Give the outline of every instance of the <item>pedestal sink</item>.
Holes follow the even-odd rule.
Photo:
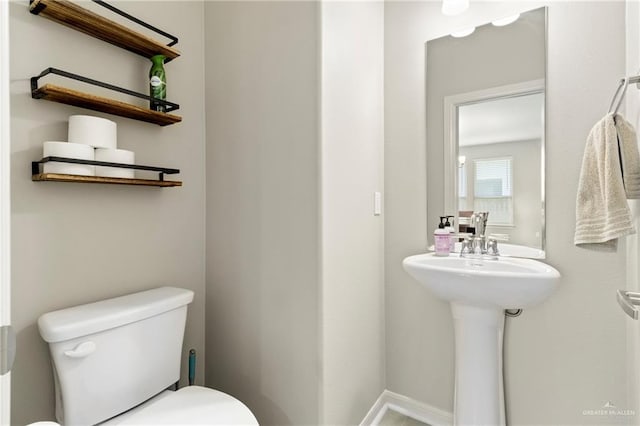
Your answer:
[[[450,302],[454,322],[455,344],[455,374],[454,425],[505,425],[504,396],[502,374],[502,346],[505,309],[528,308],[542,302],[550,296],[559,282],[560,274],[556,269],[537,260],[503,257],[496,260],[458,257],[457,253],[447,257],[439,257],[430,253],[406,257],[403,262],[404,269],[415,279],[441,299]]]

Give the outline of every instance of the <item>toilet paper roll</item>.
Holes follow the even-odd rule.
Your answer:
[[[88,160],[95,160],[94,148],[88,145],[64,142],[56,141],[47,141],[43,143],[43,157],[53,156],[70,158]],[[91,165],[56,162],[48,162],[43,164],[43,173],[51,173],[76,175],[95,176],[95,167]]]
[[[95,157],[96,161],[101,161],[128,164],[135,164],[135,154],[131,151],[119,149],[97,148],[95,151]],[[135,171],[132,169],[125,169],[112,167],[96,166],[96,176],[130,178],[135,178]]]
[[[106,148],[117,149],[117,126],[115,122],[103,118],[83,115],[74,115],[69,117],[68,134],[68,142],[89,145],[96,148]]]

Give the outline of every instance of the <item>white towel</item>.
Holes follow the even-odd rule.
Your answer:
[[[615,117],[615,123],[617,131],[620,153],[620,157],[622,161],[622,168],[623,182],[627,199],[640,199],[640,154],[638,150],[637,138],[635,130],[631,124],[625,120],[623,116],[618,113]]]
[[[613,114],[608,114],[593,127],[588,136],[583,158],[576,203],[576,225],[574,243],[585,247],[605,249],[615,249],[618,238],[635,232],[632,223],[623,183],[617,139],[617,134]]]

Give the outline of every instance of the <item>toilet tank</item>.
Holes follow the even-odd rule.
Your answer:
[[[172,287],[164,287],[43,314],[37,321],[41,336],[49,345],[53,365],[56,400],[56,415],[58,422],[64,425],[93,425],[115,416],[147,400],[179,380],[181,353],[188,305],[193,299],[193,291]]]

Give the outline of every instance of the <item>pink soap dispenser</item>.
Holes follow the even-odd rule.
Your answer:
[[[456,234],[454,226],[454,216],[446,216],[445,227],[444,229],[448,231],[450,238],[450,253],[454,253],[455,251],[455,244],[456,240],[455,235]]]
[[[445,229],[445,221],[446,217],[442,216],[444,217],[440,217],[440,223],[438,224],[438,228],[434,231],[435,249],[435,256],[449,256],[450,250],[450,244],[451,238],[449,230]]]

